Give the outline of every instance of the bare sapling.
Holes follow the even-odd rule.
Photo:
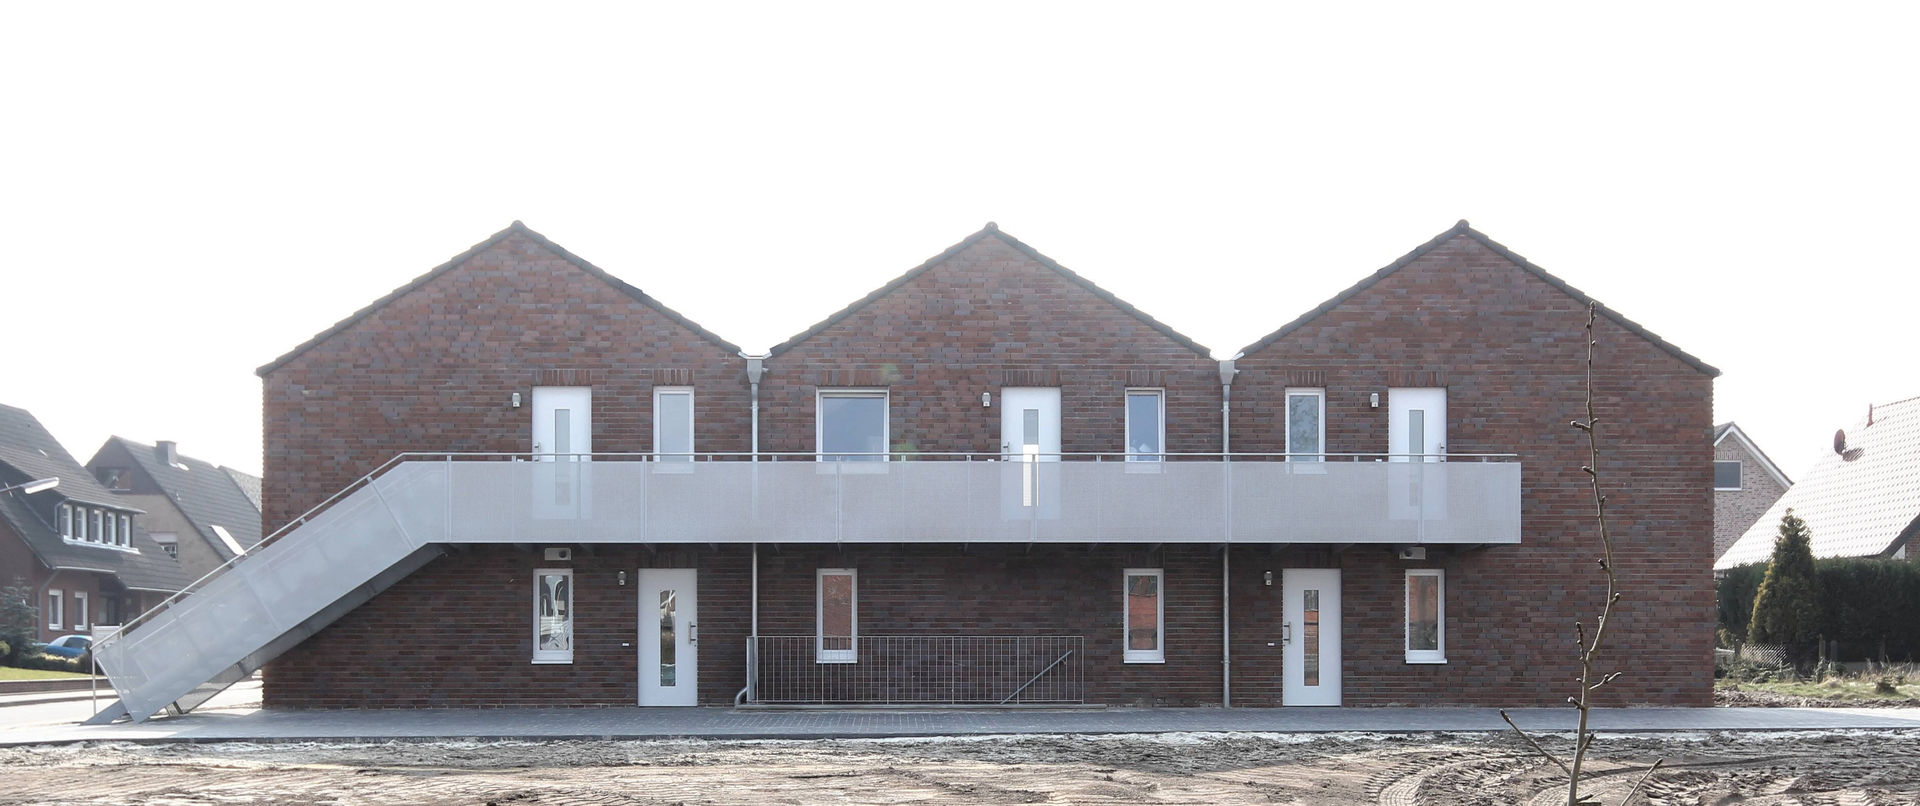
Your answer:
[[[1609,630],[1613,608],[1621,599],[1606,511],[1607,496],[1603,493],[1600,472],[1600,419],[1596,416],[1593,369],[1597,345],[1597,303],[1590,303],[1585,331],[1587,352],[1585,367],[1585,418],[1571,421],[1570,426],[1583,432],[1588,440],[1589,463],[1581,468],[1590,480],[1601,553],[1597,562],[1606,579],[1606,597],[1590,633],[1586,623],[1575,621],[1573,638],[1580,660],[1579,688],[1574,696],[1567,697],[1567,702],[1576,709],[1578,718],[1574,747],[1570,761],[1563,760],[1545,748],[1516,724],[1503,708],[1500,713],[1504,720],[1538,753],[1557,766],[1568,776],[1567,806],[1599,803],[1595,796],[1580,793],[1583,763],[1595,737],[1589,726],[1592,694],[1625,674],[1617,670],[1601,674],[1596,672],[1597,662]],[[1624,805],[1630,802],[1664,761],[1656,760],[1619,802]]]

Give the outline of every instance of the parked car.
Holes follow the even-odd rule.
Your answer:
[[[49,655],[71,658],[81,658],[91,649],[92,637],[83,635],[65,635],[45,644],[36,644],[32,647]]]

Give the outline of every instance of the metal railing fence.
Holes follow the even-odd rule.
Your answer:
[[[851,639],[830,639],[825,653],[816,636],[762,636],[748,639],[751,668],[748,700],[763,704],[1078,704],[1086,702],[1083,636],[1011,636],[929,635],[925,636],[861,636]]]

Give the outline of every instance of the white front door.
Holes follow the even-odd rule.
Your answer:
[[[538,461],[564,460],[592,452],[591,437],[591,389],[587,387],[534,387],[532,395],[532,413],[533,453]]]
[[[1042,464],[1058,462],[1061,448],[1061,395],[1058,387],[1008,387],[1001,391],[1002,423],[1002,453],[1004,460],[1018,464],[1003,486],[1003,508],[1024,517],[1057,513],[1058,474]]]
[[[693,706],[698,704],[697,625],[697,572],[693,569],[640,569],[638,573],[639,617],[639,706]]]
[[[1341,704],[1341,578],[1339,569],[1283,569],[1283,706],[1337,706]]]
[[[1414,466],[1391,468],[1388,477],[1388,514],[1390,519],[1416,522],[1411,537],[1414,543],[1426,541],[1428,522],[1447,518],[1447,487],[1446,468],[1442,464],[1446,450],[1446,388],[1390,388],[1389,393],[1389,445],[1390,461]]]
[[[534,387],[532,395],[532,451],[534,461],[545,463],[533,473],[532,512],[536,519],[572,519],[590,516],[589,476],[586,464],[592,451],[591,392],[590,387]]]
[[[1394,454],[1393,461],[1436,461],[1445,453],[1446,433],[1446,388],[1390,388],[1389,393],[1389,453]]]

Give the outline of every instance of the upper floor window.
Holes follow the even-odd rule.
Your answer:
[[[653,443],[656,461],[691,461],[694,448],[694,395],[692,387],[654,387],[654,426]]]
[[[1325,461],[1325,390],[1318,388],[1295,388],[1287,390],[1285,421],[1287,437],[1286,449],[1289,461]]]
[[[104,538],[103,523],[103,511],[98,509],[89,509],[90,517],[90,530],[88,534],[88,541],[97,543],[102,542]]]
[[[102,537],[102,542],[109,545],[120,545],[117,516],[113,513],[108,512],[103,514],[104,520],[104,531]]]
[[[1133,389],[1126,392],[1126,415],[1127,461],[1159,461],[1163,458],[1165,430],[1164,413],[1164,391],[1156,389]]]
[[[69,504],[61,503],[58,508],[58,526],[60,534],[65,538],[74,538],[73,509]]]
[[[1742,490],[1742,462],[1737,461],[1714,461],[1714,490]]]
[[[171,557],[178,558],[178,550],[177,534],[170,532],[155,532],[148,535],[165,552]]]
[[[120,545],[127,547],[131,547],[131,516],[122,514],[119,518]]]
[[[102,485],[112,491],[125,491],[130,489],[128,475],[125,468],[109,467],[104,467],[96,470],[97,476]]]
[[[817,404],[817,454],[821,461],[885,461],[889,444],[889,394],[887,390],[839,390],[819,390]]]

